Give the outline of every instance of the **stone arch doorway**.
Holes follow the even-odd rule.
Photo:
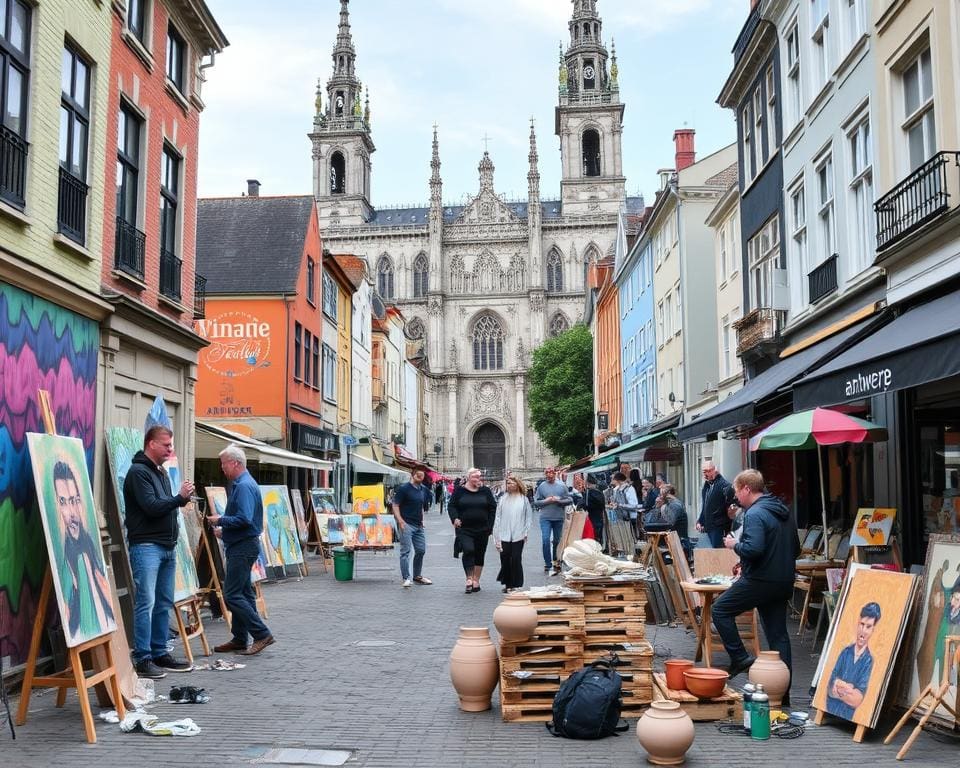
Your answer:
[[[484,479],[490,481],[502,480],[505,474],[506,458],[506,439],[504,433],[496,424],[488,422],[478,427],[474,433],[473,440],[473,465],[483,471]]]

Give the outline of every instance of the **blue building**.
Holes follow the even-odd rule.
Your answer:
[[[634,242],[622,263],[617,264],[614,279],[618,289],[621,320],[621,363],[623,387],[623,431],[625,440],[638,435],[659,416],[655,408],[657,395],[656,344],[654,327],[653,254],[652,241],[644,234]]]

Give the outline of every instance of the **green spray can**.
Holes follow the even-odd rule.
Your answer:
[[[748,734],[751,733],[751,717],[753,702],[753,698],[756,688],[753,683],[747,683],[743,689],[743,728]]]
[[[768,695],[764,692],[762,684],[757,683],[755,691],[752,696],[751,719],[751,727],[750,734],[752,739],[757,740],[768,740],[770,737],[770,718],[769,699]]]

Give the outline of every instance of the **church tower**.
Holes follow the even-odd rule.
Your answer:
[[[371,155],[375,150],[370,131],[369,94],[362,104],[361,83],[355,72],[356,54],[352,40],[349,19],[349,0],[340,0],[340,15],[338,31],[332,55],[333,71],[326,84],[326,106],[319,80],[317,86],[313,130],[309,135],[312,145],[314,195],[317,201],[321,228],[360,225],[370,220],[372,213],[370,199]]]
[[[622,169],[622,128],[624,105],[620,102],[615,48],[611,45],[610,57],[602,40],[602,22],[596,10],[596,0],[573,0],[573,13],[569,23],[570,39],[566,53],[560,47],[559,100],[555,112],[555,130],[560,139],[562,169],[561,196],[564,215],[596,213],[616,213],[625,199],[625,180]]]

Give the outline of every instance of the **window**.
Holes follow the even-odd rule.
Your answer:
[[[657,320],[658,342],[659,346],[662,346],[665,340],[665,331],[664,304],[662,300],[658,302],[657,311]]]
[[[789,201],[790,247],[791,278],[790,282],[792,291],[791,302],[798,311],[805,303],[804,287],[806,283],[806,278],[810,270],[807,252],[806,210],[804,186],[802,182],[789,191]]]
[[[306,285],[307,289],[306,294],[306,298],[311,304],[315,305],[316,293],[316,284],[315,263],[312,257],[307,256]]]
[[[172,255],[176,255],[177,225],[181,158],[170,146],[164,146],[162,157],[161,186],[161,215],[160,219],[161,251],[165,251]]]
[[[562,258],[558,250],[552,248],[548,255],[546,265],[547,273],[546,288],[547,292],[563,292],[563,269]]]
[[[413,296],[418,298],[427,296],[429,288],[429,265],[427,257],[424,253],[420,253],[414,260],[413,269]]]
[[[749,110],[749,106],[745,105],[741,113],[741,129],[743,150],[744,177],[745,183],[751,182],[756,174],[756,168],[754,144],[751,135],[751,124]]]
[[[337,285],[334,279],[324,270],[322,277],[322,310],[325,315],[336,323],[338,315],[338,303],[339,293]]]
[[[331,194],[345,194],[345,167],[346,163],[343,153],[337,151],[332,154],[330,164],[330,190]]]
[[[673,304],[672,293],[667,293],[663,303],[664,319],[664,337],[665,341],[669,340],[672,336],[674,331],[673,324],[674,317],[673,314]]]
[[[294,378],[297,382],[301,380],[302,366],[301,362],[302,346],[302,339],[303,329],[301,323],[295,323],[295,332],[294,336],[295,340],[294,369]]]
[[[768,150],[767,157],[772,156],[778,145],[776,133],[776,83],[774,77],[774,68],[772,64],[767,68],[765,79],[766,99],[766,133]]]
[[[675,332],[679,333],[682,329],[683,324],[682,319],[681,292],[679,284],[676,288],[675,317]]]
[[[814,81],[813,93],[817,94],[826,84],[831,73],[829,23],[829,0],[811,0],[810,8],[811,12],[811,37],[813,56],[812,70]]]
[[[136,227],[138,220],[139,176],[140,162],[140,140],[142,123],[138,116],[126,105],[121,103],[118,115],[118,151],[116,175],[117,218],[132,227]]]
[[[552,316],[549,326],[549,337],[556,337],[569,330],[569,323],[565,316],[561,312],[557,312]]]
[[[731,374],[730,365],[730,359],[732,331],[729,315],[724,315],[721,319],[721,357],[720,362],[721,380],[728,378]]]
[[[735,215],[729,220],[728,225],[729,231],[728,238],[730,253],[728,261],[729,269],[728,278],[736,275],[739,270],[740,266],[739,237],[737,214],[733,214]]]
[[[312,354],[313,376],[313,388],[319,391],[321,383],[320,380],[321,375],[320,366],[320,341],[319,337],[315,335],[312,342]]]
[[[787,87],[786,103],[788,108],[788,120],[791,127],[795,125],[800,121],[802,113],[802,99],[799,32],[797,21],[795,19],[792,26],[788,31],[786,37]]]
[[[851,167],[849,188],[853,213],[851,246],[850,251],[851,265],[850,274],[855,275],[869,267],[872,261],[875,240],[874,195],[873,187],[871,139],[869,119],[865,118],[854,127],[848,135]]]
[[[749,289],[752,308],[773,308],[775,271],[784,267],[779,246],[779,215],[774,215],[748,243]]]
[[[933,90],[933,80],[930,49],[927,48],[910,63],[901,75],[904,100],[904,118],[903,129],[907,140],[909,170],[915,170],[936,152],[936,135]]]
[[[394,273],[392,263],[390,259],[386,254],[379,258],[377,269],[377,288],[382,299],[392,299],[394,295]]]
[[[303,364],[303,382],[309,386],[311,382],[311,352],[313,335],[308,331],[304,331]]]
[[[183,39],[172,24],[168,24],[168,29],[166,51],[166,75],[168,79],[181,93],[185,93],[185,64],[186,44]]]
[[[28,148],[25,138],[30,55],[31,25],[31,6],[21,0],[0,0],[0,159],[0,198],[22,209],[25,204],[26,161]]]
[[[768,159],[770,147],[763,142],[764,130],[763,119],[764,115],[763,102],[761,87],[758,85],[753,94],[753,118],[754,122],[753,139],[755,147],[754,151],[758,160],[757,164],[761,166]]]
[[[89,123],[89,65],[70,46],[65,46],[62,51],[59,157],[60,171],[59,175],[58,230],[83,245],[85,239],[86,224],[87,166]]]
[[[587,129],[582,136],[583,175],[587,177],[597,177],[601,175],[601,162],[600,139],[598,132],[594,129]]]
[[[848,52],[866,32],[866,0],[840,0],[840,10],[842,15],[843,33],[843,51]]]
[[[337,403],[337,358],[335,350],[325,343],[322,346],[322,363],[323,367],[322,392],[323,399],[332,403]]]
[[[127,0],[127,26],[131,33],[141,42],[145,42],[146,30],[146,7],[148,0]]]
[[[819,228],[819,239],[820,255],[819,262],[824,261],[836,253],[836,237],[835,232],[836,226],[834,210],[834,178],[832,160],[832,156],[828,154],[815,167],[816,178]]]
[[[723,223],[717,230],[719,266],[718,276],[720,282],[725,281],[728,274],[727,259],[727,240],[726,223]]]
[[[473,348],[473,361],[475,370],[498,370],[503,368],[503,349],[504,331],[499,321],[491,315],[482,315],[475,323],[471,337]]]

